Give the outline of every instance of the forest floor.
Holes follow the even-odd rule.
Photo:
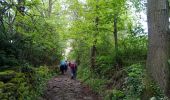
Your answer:
[[[89,87],[89,86],[86,85],[77,80],[75,80],[71,79],[69,75],[69,71],[64,75],[60,75],[56,77],[55,77],[48,81],[47,88],[44,93],[44,95],[42,99],[40,100],[102,100],[102,97],[96,93],[92,91]]]

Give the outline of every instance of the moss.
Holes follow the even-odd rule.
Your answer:
[[[9,81],[9,82],[17,84],[24,82],[26,82],[26,79],[24,74],[22,73],[16,73],[16,76]]]
[[[13,77],[10,77],[7,82],[4,83],[3,81],[0,81],[0,91],[1,91],[0,95],[0,99],[5,100],[15,100],[19,98],[24,98],[25,94],[26,95],[28,96],[29,92],[29,87],[26,85],[28,85],[26,80],[27,80],[24,73],[18,73],[14,71],[4,71],[6,72],[1,72],[0,75],[1,77],[7,75],[8,77],[9,78],[10,75],[11,76]]]
[[[22,68],[25,70],[21,70],[24,72],[17,72],[10,70],[2,72],[0,72],[0,78],[4,80],[1,81],[0,79],[0,100],[29,100],[33,99],[36,100],[37,97],[41,95],[44,90],[45,85],[46,81],[53,75],[50,72],[50,71],[47,66],[42,66],[38,68]]]
[[[8,70],[6,71],[0,72],[0,76],[3,75],[14,74],[16,72],[12,70]]]
[[[0,83],[4,85],[1,85],[1,89],[0,93],[1,91],[0,95],[0,99],[5,100],[15,100],[16,96],[17,96],[16,92],[17,88],[15,84],[11,83]]]
[[[4,83],[3,92],[14,91],[17,89],[16,85],[13,83],[6,83],[5,85]]]
[[[0,90],[3,86],[4,88],[4,82],[0,81]]]
[[[4,83],[0,81],[0,99],[4,96],[3,91]]]
[[[15,77],[16,73],[15,71],[9,70],[8,71],[0,72],[0,81],[6,82],[5,83],[9,81],[13,78]]]

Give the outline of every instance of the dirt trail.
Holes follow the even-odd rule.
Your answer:
[[[74,80],[70,79],[70,77],[68,73],[65,75],[61,75],[57,77],[55,77],[48,82],[47,89],[45,91],[44,95],[43,100],[102,100],[102,98],[91,90],[88,86],[84,85],[80,82],[78,80]]]

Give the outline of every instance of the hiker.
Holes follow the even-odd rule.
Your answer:
[[[60,68],[61,74],[65,74],[64,73],[66,66],[66,62],[64,60],[60,62]]]
[[[68,68],[68,64],[67,60],[65,61],[64,72],[66,73]]]
[[[71,70],[71,79],[76,79],[77,69],[77,64],[74,62],[69,62],[69,66]]]

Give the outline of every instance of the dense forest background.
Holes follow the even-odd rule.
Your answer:
[[[168,7],[169,3],[165,0],[148,0],[149,2],[142,0],[0,0],[0,99],[9,100],[35,100],[43,94],[43,91],[48,80],[52,77],[58,75],[59,72],[58,65],[61,59],[76,60],[78,67],[78,79],[87,84],[96,92],[101,94],[106,100],[168,100],[169,86],[169,69],[168,65],[169,59],[169,34]],[[148,30],[145,24],[147,23],[146,18],[148,14]]]

